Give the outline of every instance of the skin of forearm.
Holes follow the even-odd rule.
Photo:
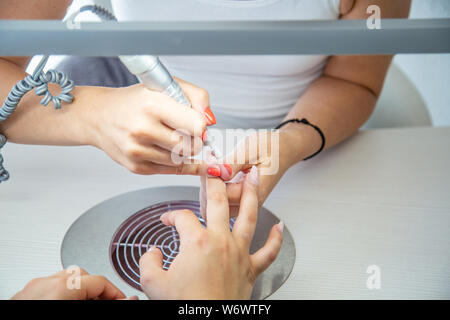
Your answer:
[[[285,119],[300,118],[305,118],[320,128],[324,133],[326,140],[325,148],[330,148],[351,136],[367,121],[373,110],[383,85],[384,79],[393,56],[343,56],[332,56],[329,60],[323,76],[316,80],[299,100]],[[281,131],[284,136],[280,141],[287,146],[281,146],[281,150],[286,149],[285,154],[279,155],[289,157],[288,163],[293,164],[316,152],[320,148],[321,142],[319,134],[311,127],[294,123],[285,126]],[[369,5],[378,5],[381,9],[383,18],[408,18],[411,2],[410,0],[398,0],[394,1],[384,0],[341,0],[341,19],[365,19],[369,16],[366,11]]]
[[[326,139],[325,148],[329,148],[343,141],[353,135],[367,120],[370,116],[376,104],[377,97],[372,91],[365,87],[345,80],[324,75],[315,81],[294,106],[286,117],[286,120],[297,118],[306,118],[311,123],[319,127],[322,131]],[[316,152],[320,148],[322,141],[319,134],[314,128],[301,124],[293,123],[285,126],[281,133],[285,136],[281,140],[290,151],[285,153],[290,158],[288,163],[293,164]]]
[[[63,102],[61,110],[55,110],[51,102],[46,108],[40,105],[41,97],[35,95],[34,91],[29,92],[23,97],[14,113],[7,119],[0,123],[0,132],[4,134],[10,142],[29,144],[58,145],[81,145],[90,144],[90,136],[89,128],[86,124],[86,119],[89,106],[96,102],[91,100],[98,95],[95,91],[100,89],[93,87],[77,87],[72,92],[75,98],[71,104]],[[0,70],[3,80],[0,86],[0,98],[3,103],[8,94],[15,84],[27,75],[20,67],[10,62],[0,58]],[[57,87],[50,87],[50,91],[56,93],[61,88]]]

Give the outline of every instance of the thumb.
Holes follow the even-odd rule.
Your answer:
[[[142,255],[139,261],[140,275],[140,282],[143,290],[147,293],[155,284],[159,283],[163,280],[166,275],[163,269],[163,256],[161,250],[155,246],[153,246],[143,255]]]

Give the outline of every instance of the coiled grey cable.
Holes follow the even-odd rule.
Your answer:
[[[45,106],[52,102],[56,110],[61,109],[61,101],[71,103],[74,98],[70,92],[72,91],[75,86],[73,81],[69,79],[67,75],[63,72],[55,70],[50,70],[44,73],[43,70],[50,56],[46,55],[41,60],[34,71],[33,75],[29,75],[15,85],[8,95],[0,110],[0,122],[6,120],[16,109],[23,96],[34,89],[37,96],[44,96],[40,103]],[[73,15],[69,19],[73,19],[82,12],[89,11],[93,12],[101,18],[107,20],[117,21],[115,16],[102,7],[95,5],[86,5],[81,8]],[[7,137],[0,133],[0,183],[8,180],[10,175],[3,165],[4,160],[1,153],[2,147],[7,143]],[[48,83],[52,83],[57,84],[61,87],[61,91],[59,95],[53,97],[48,88]]]
[[[70,91],[72,91],[74,87],[73,81],[69,79],[65,73],[55,70],[49,70],[45,74],[43,70],[48,60],[49,56],[44,56],[39,63],[34,71],[33,75],[28,75],[25,79],[21,80],[12,88],[0,110],[0,122],[6,120],[16,109],[23,96],[34,89],[37,96],[44,96],[40,103],[45,106],[52,102],[56,110],[60,109],[62,101],[69,103],[73,102],[73,97]],[[0,152],[0,184],[1,183],[9,179],[9,174],[3,165],[3,158]],[[48,83],[53,83],[58,85],[61,87],[61,91],[58,96],[53,96],[48,89]],[[0,133],[0,151],[5,144],[7,140],[5,136]]]
[[[117,21],[117,18],[110,12],[106,9],[98,5],[87,5],[82,7],[69,18],[73,20],[80,13],[87,11],[89,11],[95,14],[100,18],[104,20],[115,21]]]

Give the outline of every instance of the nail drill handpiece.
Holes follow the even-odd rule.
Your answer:
[[[119,57],[123,64],[127,67],[129,71],[137,77],[148,89],[160,92],[163,92],[174,99],[178,102],[188,107],[192,107],[191,104],[184,94],[180,86],[173,78],[165,66],[161,62],[157,56],[148,56],[150,55],[141,56],[136,55],[134,56],[121,56]],[[212,142],[208,134],[204,144],[209,147],[210,147],[212,152],[217,158],[221,158],[220,152],[216,146]]]

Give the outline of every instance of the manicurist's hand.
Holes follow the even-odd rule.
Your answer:
[[[251,256],[249,250],[255,229],[258,211],[258,199],[257,195],[258,175],[254,167],[247,176],[243,186],[240,211],[239,215],[235,222],[232,233],[230,231],[228,198],[225,184],[220,178],[208,178],[207,183],[207,229],[203,228],[193,211],[185,210],[169,212],[161,216],[161,220],[165,225],[175,226],[180,235],[181,244],[179,253],[167,272],[162,267],[162,253],[158,248],[154,247],[141,257],[140,264],[141,285],[145,293],[152,299],[249,299],[256,279],[275,259],[281,247],[283,224],[274,225],[265,245]]]
[[[102,88],[97,97],[93,97],[90,108],[83,108],[87,116],[86,121],[89,125],[90,143],[105,151],[111,158],[135,173],[142,174],[157,174],[161,173],[182,174],[200,174],[201,166],[187,165],[183,159],[194,155],[200,152],[203,145],[202,138],[207,125],[215,124],[215,119],[209,107],[209,97],[205,90],[178,79],[180,85],[192,104],[192,109],[184,106],[162,93],[151,91],[140,85],[115,89]]]
[[[137,297],[126,298],[122,292],[108,280],[102,276],[88,274],[85,270],[79,268],[78,271],[72,270],[64,270],[48,277],[39,278],[31,280],[22,290],[12,297],[13,300],[89,300],[93,299],[102,300],[135,300]],[[79,274],[74,273],[79,271]]]

